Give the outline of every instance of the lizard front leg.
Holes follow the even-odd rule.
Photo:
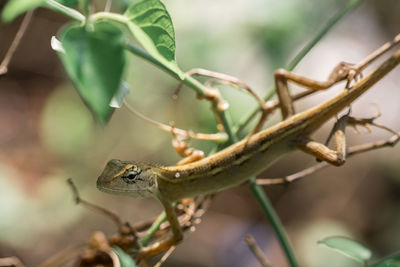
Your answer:
[[[181,227],[176,213],[174,208],[173,203],[168,200],[161,198],[160,197],[160,202],[163,204],[167,219],[170,224],[171,229],[173,234],[172,241],[174,244],[178,244],[183,239],[183,235]]]
[[[342,62],[336,66],[326,81],[318,81],[302,76],[292,73],[283,69],[279,69],[274,73],[275,78],[275,82],[277,90],[277,94],[279,99],[282,116],[283,120],[295,114],[292,97],[290,95],[288,87],[288,81],[291,81],[297,84],[310,90],[316,91],[321,90],[325,90],[329,88],[336,83],[337,83],[346,79],[352,69],[350,64]]]
[[[386,43],[372,53],[362,61],[355,65],[344,62],[339,63],[333,70],[326,81],[318,81],[295,74],[283,69],[277,70],[274,75],[276,87],[283,119],[285,119],[295,114],[292,97],[290,95],[288,88],[288,80],[295,83],[310,90],[316,91],[321,90],[325,90],[329,88],[340,81],[347,80],[346,88],[349,88],[351,82],[359,76],[362,70],[383,54],[396,45],[400,43],[400,33],[392,41]]]
[[[163,206],[166,214],[166,216],[172,230],[172,236],[162,240],[154,243],[146,247],[141,248],[138,253],[138,257],[148,259],[165,251],[176,245],[181,242],[183,238],[183,234],[173,203],[161,197],[159,199]]]

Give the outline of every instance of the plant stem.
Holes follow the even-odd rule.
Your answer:
[[[146,246],[154,235],[157,232],[161,225],[166,219],[166,214],[164,210],[156,219],[151,226],[147,231],[145,235],[140,241],[140,245],[142,246]]]
[[[76,10],[65,6],[61,4],[56,1],[52,0],[45,0],[44,5],[46,7],[62,14],[70,18],[78,21],[83,22],[85,21],[85,16],[80,13],[80,12]]]
[[[125,45],[125,47],[126,49],[133,54],[141,58],[154,65],[160,69],[164,71],[176,79],[180,80],[176,73],[172,71],[168,68],[166,67],[153,57],[149,54],[143,49],[129,42]]]
[[[256,178],[250,178],[250,188],[268,219],[275,233],[280,244],[291,267],[295,267],[299,266],[290,243],[283,226],[271,203],[268,198],[261,186],[256,184]]]
[[[288,71],[292,71],[300,62],[323,37],[328,33],[330,29],[340,21],[344,16],[352,11],[360,4],[365,0],[350,0],[348,4],[336,13],[309,43],[301,49],[297,55],[289,63],[286,68]],[[257,108],[252,111],[246,116],[238,124],[234,129],[236,135],[238,135],[251,121],[260,110]],[[268,91],[264,99],[266,101],[270,100],[275,94],[277,88],[273,87],[268,90]]]

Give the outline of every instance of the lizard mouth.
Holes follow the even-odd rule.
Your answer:
[[[97,183],[97,189],[105,193],[122,196],[137,197],[149,197],[153,196],[153,192],[149,190],[136,190],[128,189],[130,190],[119,188],[120,189],[115,189],[103,186],[98,180]]]

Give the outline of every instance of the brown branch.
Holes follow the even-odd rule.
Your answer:
[[[25,267],[25,265],[16,257],[7,257],[5,258],[0,258],[0,266],[20,267]]]
[[[119,215],[112,211],[106,209],[98,205],[94,204],[82,199],[79,194],[79,192],[76,186],[73,182],[71,178],[70,177],[67,181],[67,182],[71,188],[72,189],[76,204],[81,204],[88,208],[99,212],[110,218],[113,222],[114,221],[117,226],[119,230],[122,234],[132,234],[136,235],[134,229],[125,223],[124,222]]]
[[[162,257],[154,266],[155,267],[160,267],[168,258],[173,252],[175,250],[176,246],[171,246],[168,250]]]
[[[39,267],[47,267],[62,266],[68,262],[69,262],[75,259],[71,256],[74,255],[79,255],[77,254],[84,250],[85,245],[83,244],[79,244],[81,245],[76,245],[63,250],[52,256],[39,265]]]
[[[254,238],[250,235],[246,235],[245,240],[245,241],[254,255],[257,259],[261,265],[261,266],[266,267],[270,267],[272,266],[270,262],[269,262],[261,249],[256,242]]]
[[[136,110],[125,101],[123,103],[125,108],[131,113],[136,116],[145,121],[154,125],[162,130],[170,132],[177,135],[186,137],[188,138],[204,140],[215,141],[219,142],[223,141],[227,139],[227,134],[225,133],[208,134],[202,133],[196,133],[192,131],[185,130],[177,128],[174,126],[170,126],[159,122],[149,118],[144,115]]]

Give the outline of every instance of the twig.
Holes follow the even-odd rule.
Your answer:
[[[60,266],[64,266],[65,263],[71,261],[73,258],[70,256],[72,255],[82,251],[85,246],[84,244],[79,244],[81,245],[76,245],[63,250],[52,256],[39,265],[39,267],[49,267]]]
[[[257,124],[253,130],[251,134],[253,134],[257,132],[261,129],[265,122],[270,111],[265,101],[260,97],[258,95],[255,91],[251,89],[249,85],[235,77],[225,74],[215,72],[200,68],[196,68],[191,70],[186,73],[191,76],[196,75],[211,77],[215,79],[219,82],[234,86],[242,89],[252,95],[258,103],[262,112],[262,115]],[[176,97],[176,92],[175,95]]]
[[[377,55],[382,54],[390,50],[393,46],[394,45],[400,43],[400,34],[399,34],[395,36],[392,41],[386,43],[380,47],[380,49],[375,51],[362,61],[355,65],[354,68],[358,69],[361,71],[364,69],[371,63],[376,59],[378,58]]]
[[[154,266],[155,267],[160,267],[167,259],[173,252],[175,250],[176,246],[171,246],[168,250],[162,257]]]
[[[151,119],[142,114],[129,105],[125,100],[123,103],[125,108],[130,112],[141,119],[156,126],[161,129],[175,134],[177,135],[186,137],[194,139],[206,140],[219,142],[223,142],[227,140],[227,136],[226,133],[207,134],[203,133],[197,133],[190,131],[177,128],[174,126],[170,126]]]
[[[88,208],[92,209],[101,213],[105,215],[115,222],[120,232],[125,234],[130,233],[134,234],[134,230],[126,224],[122,220],[119,215],[100,206],[89,202],[84,200],[80,197],[79,192],[77,188],[73,182],[71,178],[70,177],[67,181],[67,182],[71,188],[72,189],[76,204],[80,204],[80,203]]]
[[[16,257],[8,257],[4,258],[0,258],[0,266],[6,266],[21,267],[25,267],[25,265]]]
[[[104,12],[110,12],[112,4],[112,0],[107,0],[104,10]]]
[[[261,265],[261,266],[266,267],[272,267],[272,265],[267,259],[263,252],[256,242],[254,238],[249,234],[245,236],[245,241],[248,245],[250,249],[253,253]]]
[[[0,76],[6,74],[8,71],[8,66],[16,50],[19,45],[21,40],[25,33],[32,18],[34,12],[35,11],[32,10],[28,11],[23,20],[11,44],[3,60],[0,65]]]
[[[188,71],[187,74],[191,76],[196,75],[197,75],[214,78],[221,83],[224,83],[235,86],[244,90],[252,95],[256,100],[260,104],[258,105],[263,106],[264,102],[264,100],[260,97],[258,95],[255,91],[251,89],[249,85],[235,77],[229,75],[211,71],[204,69],[198,68]]]

